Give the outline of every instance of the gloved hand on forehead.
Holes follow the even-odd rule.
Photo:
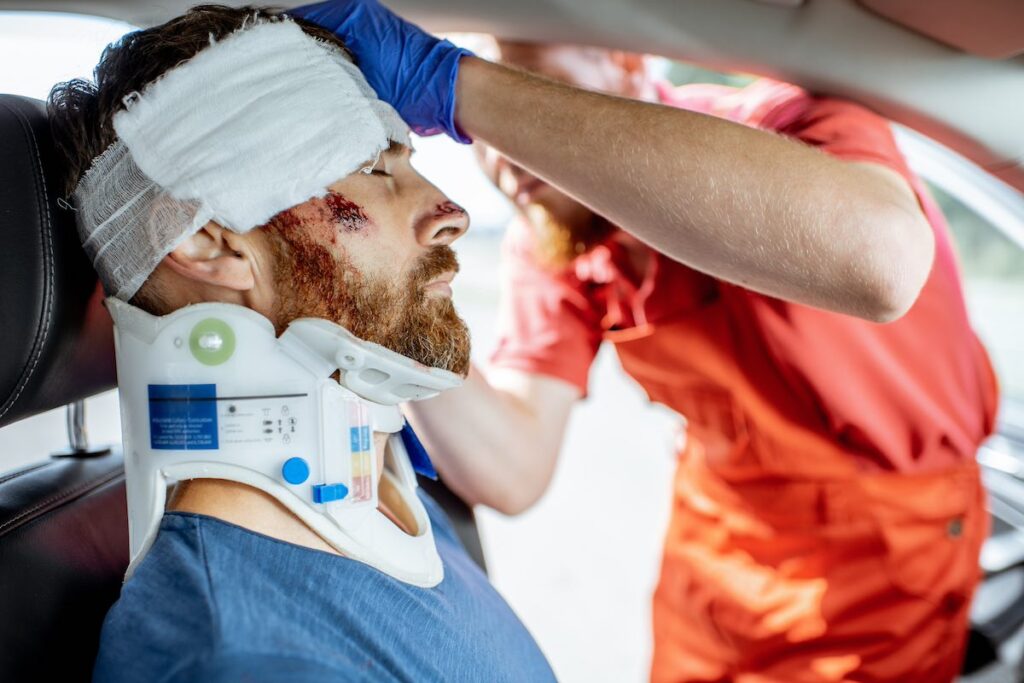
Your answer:
[[[461,57],[472,53],[445,40],[440,40],[401,18],[375,0],[330,0],[289,10],[288,14],[308,20],[330,30],[341,39],[355,56],[359,67],[379,97],[393,106],[415,133],[426,136],[444,132],[461,143],[468,143],[472,140],[458,129],[454,120],[456,80]]]

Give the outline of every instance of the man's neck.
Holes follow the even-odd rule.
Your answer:
[[[167,507],[167,511],[180,511],[208,515],[267,536],[298,545],[335,554],[339,553],[275,498],[264,491],[233,481],[213,479],[195,479],[178,483]]]
[[[338,555],[342,554],[330,545],[273,496],[259,489],[233,481],[217,479],[194,479],[178,483],[167,507],[168,511],[188,512],[207,515],[282,541]],[[396,489],[383,479],[379,488],[380,508],[395,524],[408,533],[417,533],[415,519]],[[386,436],[382,439],[375,439],[378,450],[378,468],[382,469],[383,451],[386,446]]]

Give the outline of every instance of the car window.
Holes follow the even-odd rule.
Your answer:
[[[135,27],[125,23],[97,17],[60,13],[22,12],[0,12],[0,63],[6,66],[0,70],[0,93],[22,95],[44,100],[55,83],[77,77],[89,77],[104,47]]]
[[[1006,184],[965,158],[926,136],[902,126],[893,125],[896,138],[912,169],[927,183],[948,221],[959,258],[968,308],[973,326],[989,352],[1001,387],[1003,431],[1012,426],[1016,430],[1024,430],[1020,417],[1024,414],[1024,364],[1020,351],[1024,346],[1024,194]]]
[[[1004,398],[1024,403],[1024,332],[1024,249],[1001,230],[955,197],[935,185],[929,185],[949,223],[957,247],[972,324],[988,350],[998,376]]]
[[[716,71],[693,64],[678,61],[659,58],[650,58],[648,66],[653,70],[655,77],[660,76],[665,80],[676,86],[694,83],[723,85],[735,87],[743,87],[753,82],[758,77],[748,74]]]

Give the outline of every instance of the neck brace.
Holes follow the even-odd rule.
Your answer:
[[[251,24],[216,42],[124,100],[125,108],[112,118],[118,140],[94,161],[74,193],[79,236],[108,293],[128,302],[164,256],[211,220],[239,234],[264,224],[276,214],[327,192],[328,186],[358,170],[368,170],[391,142],[409,144],[408,128],[391,106],[378,99],[360,71],[337,47],[307,36],[291,19]]]
[[[322,319],[298,319],[278,339],[269,320],[252,310],[231,304],[207,303],[189,306],[159,318],[112,297],[106,301],[115,323],[115,341],[125,459],[131,561],[126,578],[131,576],[155,538],[165,507],[167,485],[176,479],[211,478],[239,482],[270,494],[342,554],[411,584],[431,588],[444,578],[427,513],[416,494],[416,477],[399,433],[404,424],[398,403],[428,398],[462,383],[458,375],[420,364],[380,346],[360,340],[341,327]],[[405,533],[378,510],[378,474],[387,477],[412,512],[418,529],[415,536]],[[389,432],[388,469],[378,473],[372,433]]]

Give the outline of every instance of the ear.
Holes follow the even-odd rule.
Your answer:
[[[251,251],[244,236],[230,231],[211,221],[181,243],[164,258],[163,262],[180,276],[199,283],[240,291],[251,290],[255,283]]]

